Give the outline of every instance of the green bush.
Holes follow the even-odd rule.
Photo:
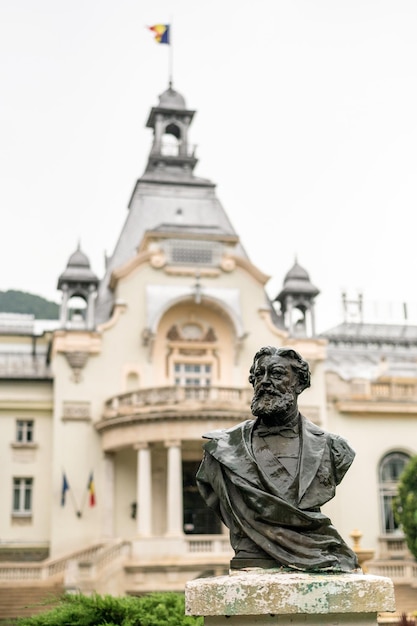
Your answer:
[[[138,597],[129,596],[125,597],[102,596],[98,595],[88,596],[78,594],[62,596],[57,606],[53,609],[29,618],[22,618],[15,621],[16,626],[203,626],[203,617],[184,616],[184,595],[179,593],[154,593]]]
[[[394,502],[394,512],[398,521],[401,525],[405,535],[408,548],[415,558],[417,558],[417,456],[414,456],[407,464],[400,478],[398,491],[398,495]]]

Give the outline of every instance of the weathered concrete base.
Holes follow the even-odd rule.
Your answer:
[[[233,616],[229,617],[221,616],[213,616],[205,617],[204,622],[205,626],[245,626],[322,626],[326,625],[333,626],[376,626],[377,622],[375,614],[362,615],[354,614],[333,614],[331,615],[284,615],[262,616],[258,615],[252,616]]]
[[[274,570],[253,569],[232,573],[228,576],[200,579],[187,583],[185,592],[186,600],[186,615],[205,615],[205,626],[256,626],[335,625],[369,626],[377,624],[377,613],[395,611],[393,583],[390,579],[376,576],[357,574],[317,574],[291,573]]]

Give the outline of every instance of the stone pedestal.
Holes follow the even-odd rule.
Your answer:
[[[277,570],[254,569],[236,572],[227,576],[199,579],[187,583],[185,593],[187,615],[201,615],[205,617],[205,626],[254,626],[337,625],[372,626],[377,624],[377,613],[395,611],[393,583],[390,579],[377,576],[356,574],[323,574],[283,573]]]

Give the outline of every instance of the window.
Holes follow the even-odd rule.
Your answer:
[[[176,386],[210,386],[211,382],[212,368],[211,364],[185,363],[175,363],[174,368],[174,381]]]
[[[16,515],[27,516],[31,515],[32,511],[33,478],[13,478],[13,514]]]
[[[33,443],[34,437],[34,420],[17,420],[16,425],[16,442],[25,444],[29,443]]]
[[[380,463],[379,474],[380,505],[381,509],[382,531],[385,534],[391,534],[399,531],[399,526],[394,517],[393,510],[393,501],[397,494],[399,478],[410,458],[407,454],[400,452],[392,452],[384,457]]]

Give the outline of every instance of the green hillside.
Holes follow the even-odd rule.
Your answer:
[[[59,319],[59,306],[56,302],[49,301],[39,296],[25,292],[14,290],[9,290],[5,291],[0,291],[0,313],[8,313],[33,314],[38,319]]]

